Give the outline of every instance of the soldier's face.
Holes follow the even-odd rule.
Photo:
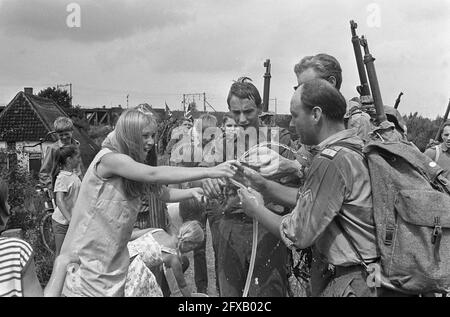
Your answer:
[[[292,116],[292,122],[295,127],[296,131],[299,136],[302,143],[306,145],[314,145],[318,144],[317,139],[316,126],[314,116],[312,111],[304,107],[301,101],[301,94],[302,86],[295,91],[291,101],[290,111]]]
[[[230,101],[229,110],[238,126],[239,126],[245,129],[249,127],[253,127],[258,128],[259,126],[259,115],[261,111],[256,105],[254,101],[249,99],[241,99],[233,95]]]
[[[450,126],[446,126],[443,130],[442,135],[443,142],[449,147],[450,147]]]

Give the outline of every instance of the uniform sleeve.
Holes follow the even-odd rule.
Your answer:
[[[318,157],[314,161],[309,172],[303,188],[299,193],[296,207],[291,213],[283,217],[280,228],[281,238],[288,247],[296,247],[302,249],[313,245],[316,240],[324,231],[341,209],[344,199],[346,190],[346,186],[342,174],[336,165],[335,161],[322,157]]]
[[[56,180],[54,188],[54,192],[62,192],[66,193],[69,191],[70,183],[68,180],[68,178],[61,175],[59,175]]]

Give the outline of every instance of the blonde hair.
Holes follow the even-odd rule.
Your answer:
[[[113,133],[109,135],[110,138],[108,143],[103,145],[115,152],[116,152],[130,156],[134,160],[139,163],[144,163],[145,159],[144,144],[142,138],[142,131],[149,126],[156,132],[157,128],[157,124],[154,116],[136,109],[131,109],[123,112],[119,118]],[[124,178],[123,180],[125,195],[130,198],[136,198],[146,193],[149,189],[149,185],[144,183],[138,182]]]
[[[54,129],[56,132],[60,132],[73,131],[73,122],[70,118],[64,117],[58,117],[54,122]]]
[[[179,251],[184,242],[190,242],[196,244],[200,244],[204,239],[204,232],[199,221],[187,221],[182,224],[179,230],[178,239],[178,249]]]

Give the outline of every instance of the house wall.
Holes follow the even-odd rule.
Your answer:
[[[22,168],[27,169],[25,170],[30,171],[29,158],[30,160],[30,154],[41,154],[41,159],[43,156],[46,151],[47,147],[54,143],[50,142],[46,142],[42,144],[42,149],[40,145],[32,148],[28,147],[34,145],[38,142],[34,141],[24,141],[22,142],[17,142],[15,147],[17,155],[18,165]],[[7,143],[1,140],[0,145],[0,155],[6,155]],[[24,148],[25,145],[25,150]]]

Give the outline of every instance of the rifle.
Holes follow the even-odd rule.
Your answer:
[[[366,67],[369,81],[374,103],[376,111],[376,120],[379,125],[381,122],[388,121],[384,110],[384,105],[382,99],[374,63],[375,59],[371,54],[369,50],[367,39],[362,35],[360,42],[361,45],[364,49],[364,63]]]
[[[359,94],[361,98],[361,104],[368,105],[372,104],[372,97],[371,99],[369,84],[367,79],[366,72],[360,46],[360,40],[356,32],[357,27],[357,23],[352,20],[350,22],[352,37],[351,41],[353,45],[355,56],[357,66],[360,80],[360,86],[357,86],[356,89]]]
[[[449,115],[450,109],[450,98],[449,101],[443,120],[443,121],[439,128],[435,137],[434,140],[438,140],[442,131],[443,127],[447,120]]]
[[[401,92],[395,102],[394,108],[397,109],[401,100],[401,98],[403,94],[403,92]]]
[[[271,66],[270,59],[266,59],[264,63],[264,67],[266,68],[266,71],[264,75],[264,83],[263,102],[263,110],[264,112],[268,112],[269,100],[270,87],[271,71]]]

